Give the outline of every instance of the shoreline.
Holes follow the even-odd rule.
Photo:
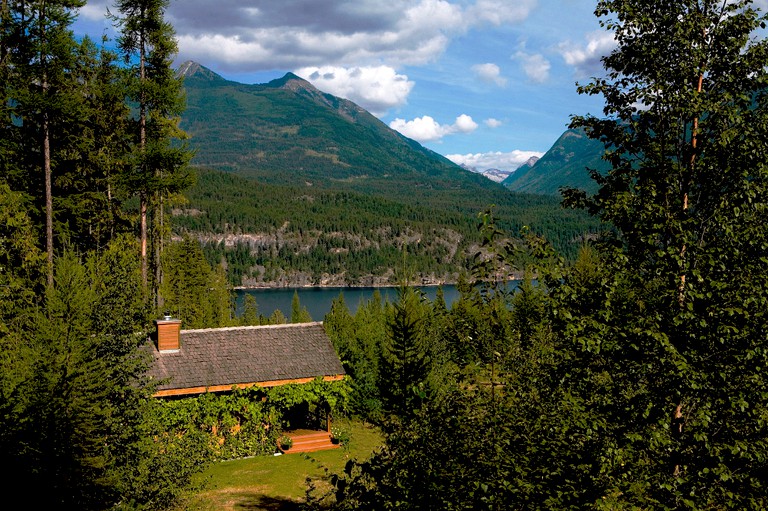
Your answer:
[[[345,285],[323,284],[315,285],[281,285],[271,286],[267,285],[261,286],[235,286],[231,289],[235,291],[279,290],[286,290],[293,289],[297,290],[304,289],[331,289],[335,288],[340,289],[388,289],[400,287],[398,284],[368,285]],[[445,286],[456,286],[457,282],[444,282],[440,283],[411,284],[411,286],[416,287],[431,288]],[[512,277],[514,278],[508,278],[506,282],[517,282],[523,280],[522,278]]]

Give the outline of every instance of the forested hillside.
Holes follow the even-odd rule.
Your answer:
[[[404,252],[417,280],[427,283],[454,282],[459,273],[466,270],[479,249],[481,237],[477,229],[478,213],[492,205],[502,227],[515,238],[525,226],[547,238],[563,255],[572,258],[586,238],[596,232],[598,224],[580,211],[562,209],[557,198],[504,192],[446,206],[429,196],[419,203],[354,192],[260,183],[225,172],[199,169],[197,184],[184,193],[189,202],[172,210],[172,223],[177,233],[185,233],[201,240],[210,264],[216,265],[224,260],[229,281],[235,286],[288,285],[392,285],[396,268],[402,266]]]
[[[590,139],[582,129],[570,129],[563,133],[547,152],[533,165],[518,169],[501,183],[512,191],[560,196],[560,188],[578,188],[594,194],[597,190],[597,184],[590,178],[589,169],[604,173],[609,168],[609,164],[601,158],[606,148],[599,140]]]

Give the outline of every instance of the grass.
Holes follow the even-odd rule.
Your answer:
[[[351,440],[347,447],[326,451],[276,456],[266,456],[226,461],[215,464],[199,476],[205,489],[184,503],[184,509],[192,511],[233,511],[237,510],[260,511],[290,511],[298,509],[305,496],[307,478],[311,478],[321,487],[331,474],[341,472],[349,459],[365,460],[383,440],[378,430],[362,422],[348,421],[337,421],[338,425],[344,427],[349,431]]]

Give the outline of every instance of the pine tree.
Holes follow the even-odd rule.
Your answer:
[[[291,318],[291,323],[304,323],[312,321],[311,315],[306,308],[301,306],[297,290],[292,297]]]
[[[4,117],[4,130],[8,133],[11,144],[4,144],[7,150],[12,148],[14,153],[6,155],[11,177],[18,179],[20,183],[10,183],[12,188],[25,190],[38,199],[44,214],[44,236],[47,259],[47,283],[52,286],[54,257],[54,173],[61,169],[55,168],[59,150],[66,145],[64,138],[71,132],[65,127],[68,121],[77,117],[76,108],[78,100],[75,90],[77,86],[69,70],[73,68],[76,44],[69,28],[74,20],[77,11],[85,2],[80,0],[44,1],[40,0],[3,5],[3,32],[2,50],[4,54],[3,73],[6,80],[3,109],[14,117]],[[38,196],[39,189],[43,189],[43,196]]]
[[[242,325],[247,326],[255,326],[260,324],[260,319],[258,311],[258,305],[254,296],[247,292],[244,297],[243,308],[243,312],[240,319]]]
[[[121,32],[118,43],[126,62],[132,64],[130,99],[138,104],[138,115],[135,121],[134,142],[135,152],[133,173],[127,180],[127,186],[138,195],[140,203],[140,230],[142,273],[145,288],[149,291],[150,251],[154,247],[155,289],[162,284],[162,265],[160,261],[167,229],[163,207],[169,195],[177,193],[191,184],[192,176],[187,167],[191,154],[185,145],[178,142],[187,136],[178,126],[179,117],[184,107],[181,78],[176,77],[171,67],[173,57],[177,50],[173,27],[163,19],[168,0],[121,0],[116,3],[117,14],[114,19]],[[163,297],[153,290],[156,305],[161,309]],[[155,209],[150,219],[150,208]]]
[[[384,348],[379,374],[381,381],[381,392],[386,411],[394,416],[396,420],[410,417],[420,405],[426,391],[425,384],[429,371],[429,352],[423,330],[424,316],[424,307],[421,292],[410,286],[401,286],[398,290],[398,300],[393,304],[387,320],[388,341]]]

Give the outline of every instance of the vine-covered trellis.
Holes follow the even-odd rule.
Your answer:
[[[228,459],[249,456],[270,454],[274,452],[278,438],[285,426],[284,418],[289,409],[305,403],[312,410],[321,410],[333,414],[343,414],[347,407],[349,392],[348,381],[325,381],[318,378],[310,382],[302,384],[289,384],[276,387],[266,388],[256,386],[223,393],[207,393],[197,396],[159,402],[160,418],[166,432],[181,435],[193,430],[206,432],[212,455],[218,459]]]

